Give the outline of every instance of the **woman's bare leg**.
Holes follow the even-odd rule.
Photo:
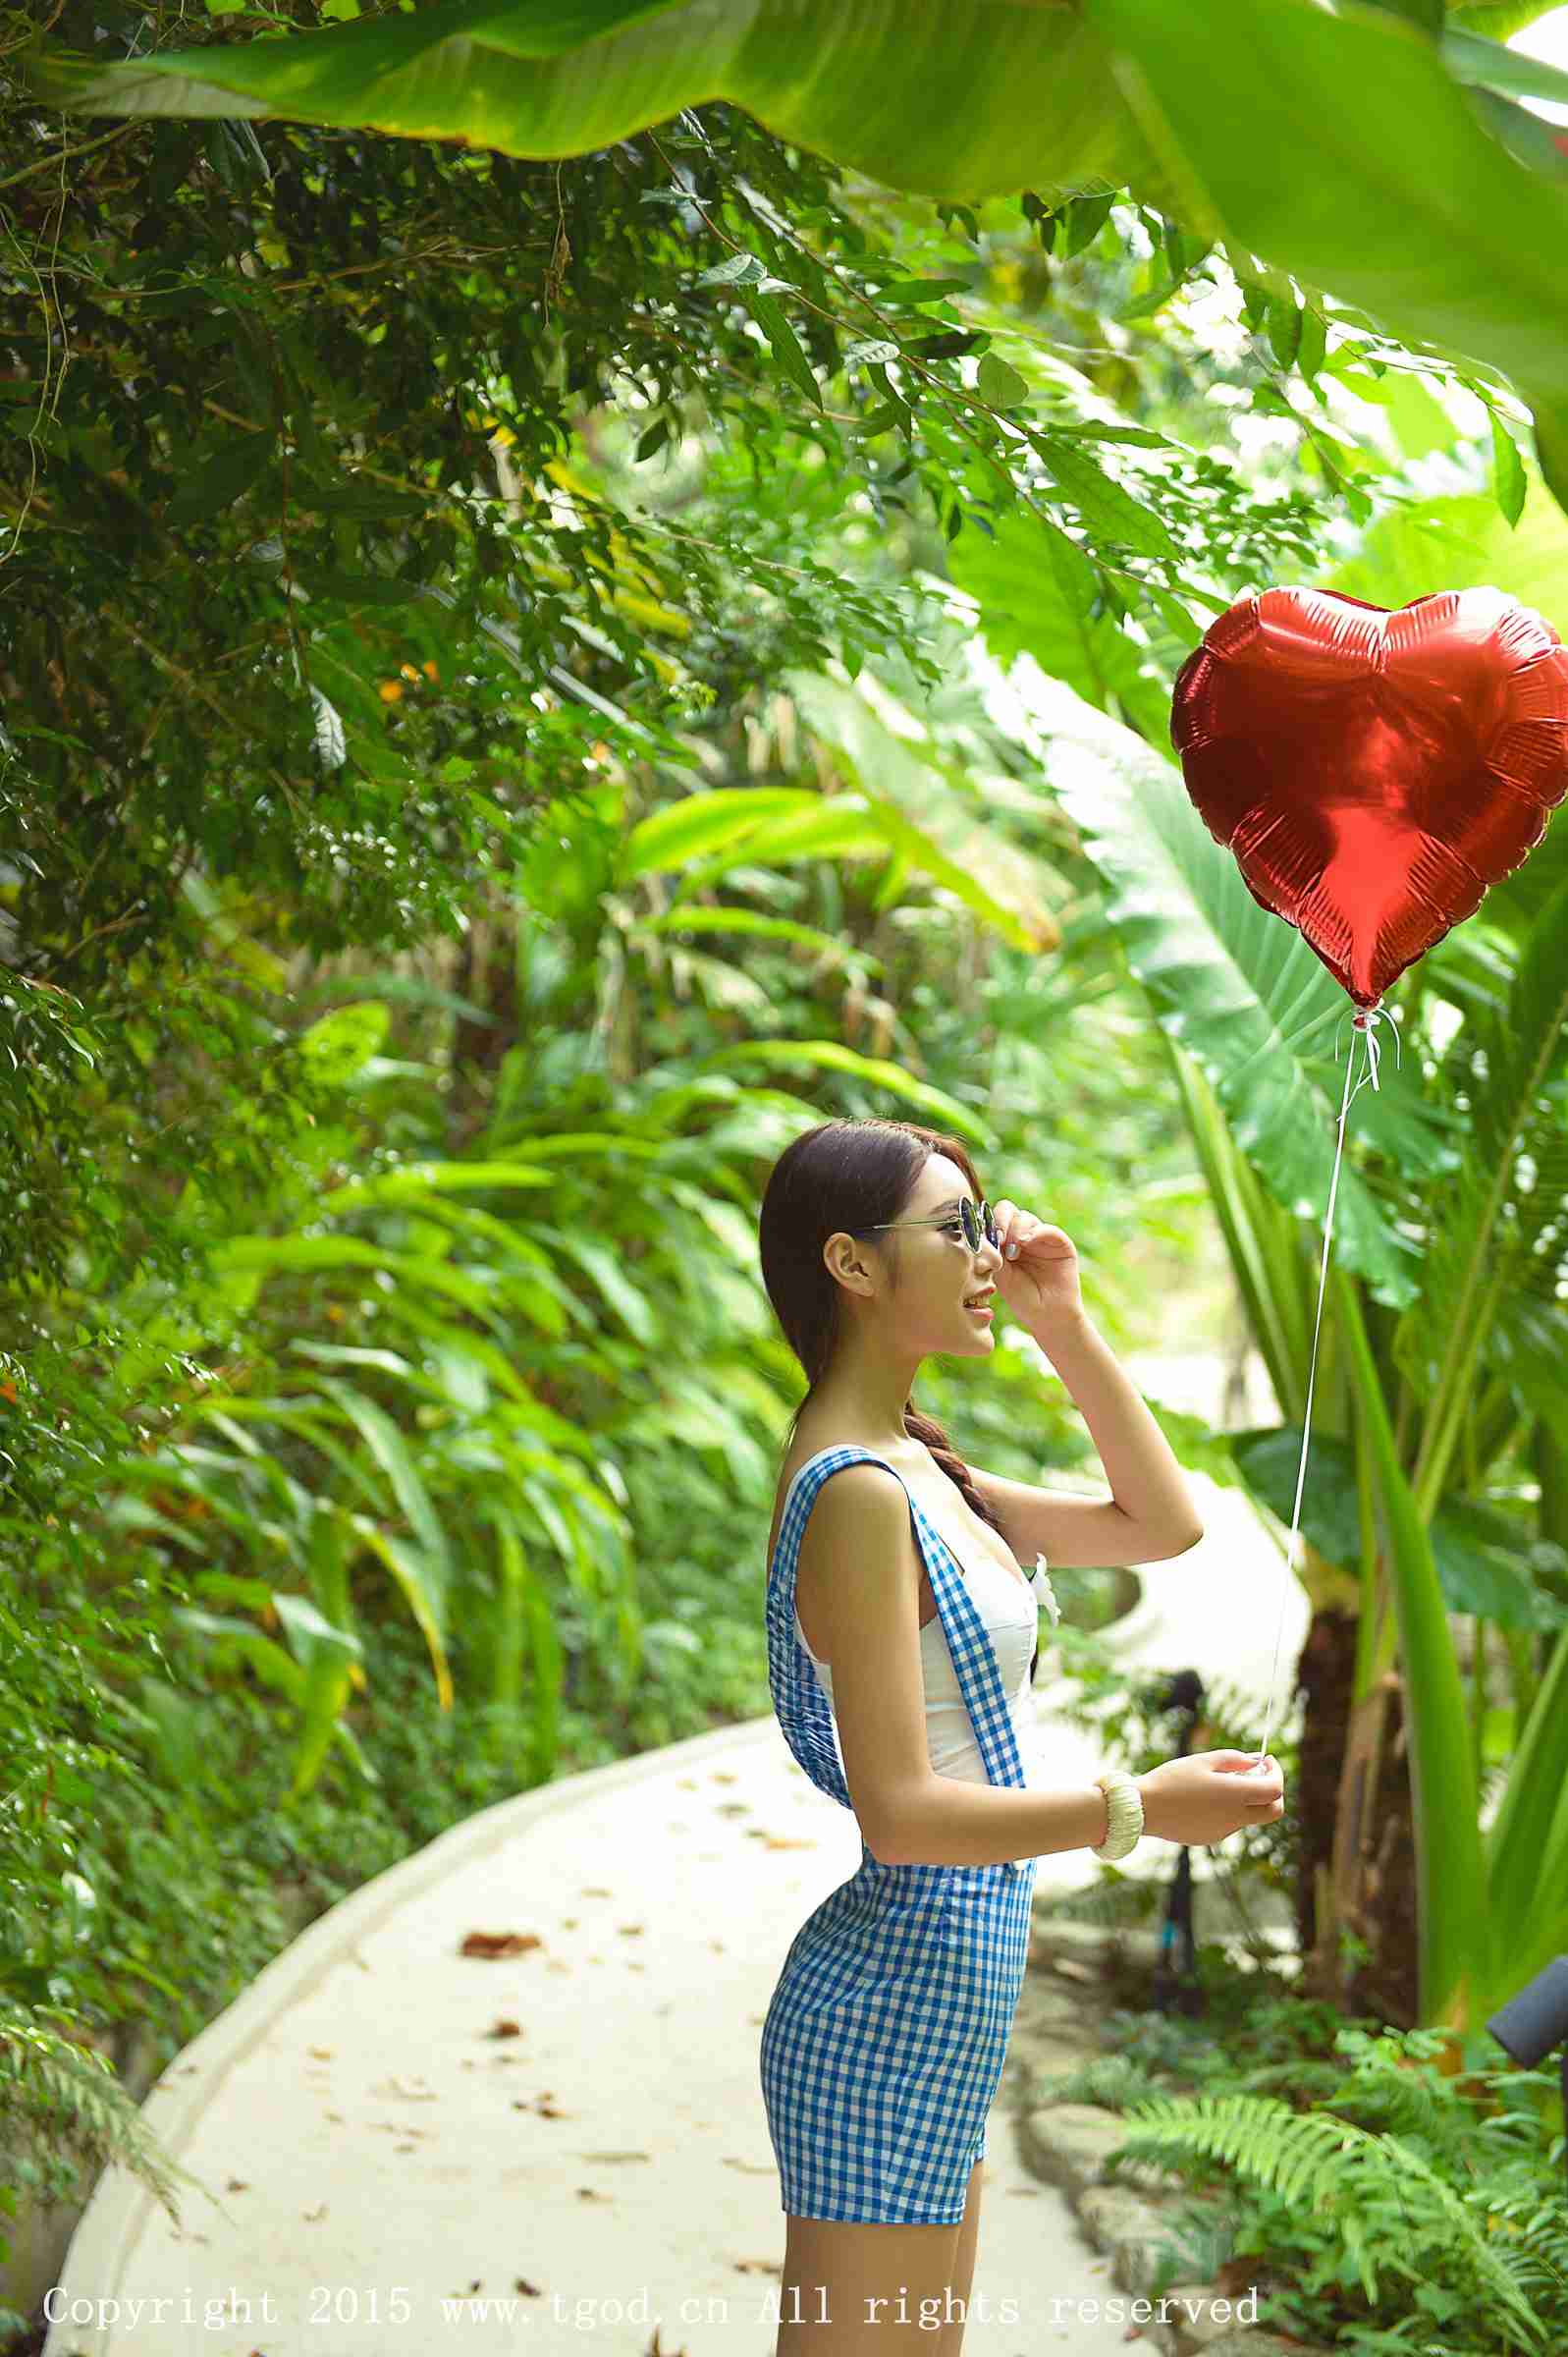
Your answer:
[[[958,2237],[953,2264],[951,2312],[940,2334],[935,2336],[932,2357],[959,2357],[963,2341],[964,2324],[968,2315],[978,2238],[984,2162],[977,2161],[970,2171],[964,2216],[958,2230]]]
[[[941,2321],[956,2314],[956,2275],[963,2224],[874,2224],[813,2220],[786,2215],[786,2250],[780,2287],[780,2328],[774,2357],[934,2357],[948,2346]]]

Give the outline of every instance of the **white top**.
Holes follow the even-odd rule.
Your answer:
[[[1056,1611],[1043,1555],[1027,1579],[983,1556],[972,1567],[960,1566],[966,1586],[993,1646],[1009,1705],[1026,1786],[1039,1783],[1035,1717],[1030,1701],[1029,1666],[1038,1640],[1040,1608],[1044,1602]],[[920,1628],[929,1759],[934,1773],[979,1783],[990,1782],[938,1613]],[[794,1630],[832,1708],[832,1667],[813,1653],[795,1610]]]

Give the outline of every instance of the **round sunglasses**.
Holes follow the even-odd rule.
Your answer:
[[[934,1225],[951,1228],[955,1221],[960,1222],[963,1239],[972,1254],[980,1250],[982,1238],[995,1247],[1000,1247],[1000,1233],[989,1205],[983,1198],[977,1208],[972,1198],[963,1198],[957,1205],[941,1214],[922,1219],[869,1224],[852,1232],[857,1233],[904,1226]]]

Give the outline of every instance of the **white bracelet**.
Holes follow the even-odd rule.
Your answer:
[[[1104,1843],[1091,1853],[1102,1862],[1118,1862],[1134,1848],[1144,1830],[1144,1812],[1141,1794],[1133,1778],[1124,1771],[1112,1770],[1094,1780],[1108,1799],[1108,1834]]]

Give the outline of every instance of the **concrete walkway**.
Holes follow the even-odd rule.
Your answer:
[[[304,1931],[168,2068],[145,2100],[148,2124],[213,2198],[183,2192],[181,2229],[123,2168],[100,2180],[51,2298],[46,2357],[422,2357],[428,2349],[587,2351],[611,2357],[772,2357],[784,2225],[758,2080],[757,2036],[779,1966],[804,1915],[859,1863],[857,1829],[797,1769],[771,1715],[514,1797],[465,1821],[361,1889]],[[1273,1732],[1280,1732],[1307,1609],[1282,1556],[1242,1497],[1195,1476],[1208,1535],[1190,1554],[1144,1569],[1145,1596],[1113,1633],[1128,1668],[1195,1669],[1256,1698],[1259,1735],[1283,1590],[1288,1589]],[[1096,2321],[1092,2303],[1111,2290],[1108,2262],[1085,2242],[1064,2200],[1022,2167],[1003,2093],[994,2107],[966,2357],[1022,2357],[1123,2346],[1127,2328]],[[1160,1401],[1218,1415],[1212,1359],[1128,1360],[1136,1381]],[[1040,1757],[1062,1781],[1081,1781],[1102,1764],[1089,1741],[1055,1723],[1043,1646]],[[1043,1901],[1099,1874],[1087,1850],[1042,1859],[1036,1885]],[[1139,1870],[1167,1880],[1175,1849],[1150,1842]]]

